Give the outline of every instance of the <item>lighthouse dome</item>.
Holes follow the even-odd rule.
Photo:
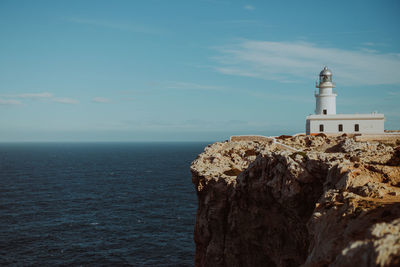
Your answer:
[[[320,76],[332,76],[332,71],[329,69],[328,68],[326,65],[323,70],[320,72]]]

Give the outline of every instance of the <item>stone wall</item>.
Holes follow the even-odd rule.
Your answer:
[[[243,136],[232,136],[230,137],[230,141],[234,142],[245,141],[250,141],[267,142],[272,142],[274,138],[264,136],[254,135],[247,135]]]

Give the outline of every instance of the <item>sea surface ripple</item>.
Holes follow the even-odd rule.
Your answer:
[[[194,256],[193,230],[197,204],[196,195],[189,170],[190,162],[204,149],[205,143],[22,143],[18,144],[0,144],[0,265],[35,265],[134,266],[193,266]]]

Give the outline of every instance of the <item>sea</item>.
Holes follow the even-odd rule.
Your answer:
[[[193,235],[197,204],[196,192],[191,180],[190,165],[197,155],[203,151],[207,143],[1,143],[0,148],[0,266],[53,266],[57,265],[70,266],[193,266],[195,250]]]

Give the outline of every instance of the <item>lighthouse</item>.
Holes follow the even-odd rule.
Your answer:
[[[316,83],[316,88],[319,88],[319,93],[315,92],[316,103],[316,107],[315,114],[322,115],[329,115],[336,114],[336,98],[337,94],[333,90],[334,86],[335,88],[335,83],[332,82],[332,71],[325,66],[320,73],[319,78],[319,82]]]
[[[314,93],[316,100],[315,114],[310,115],[306,117],[306,134],[316,134],[320,133],[333,134],[341,134],[345,133],[358,134],[380,134],[384,133],[384,123],[385,119],[384,114],[380,114],[375,112],[368,114],[336,114],[336,98],[337,94],[332,90],[335,88],[335,84],[332,80],[332,71],[325,66],[319,75],[319,81],[315,84],[319,91]]]

